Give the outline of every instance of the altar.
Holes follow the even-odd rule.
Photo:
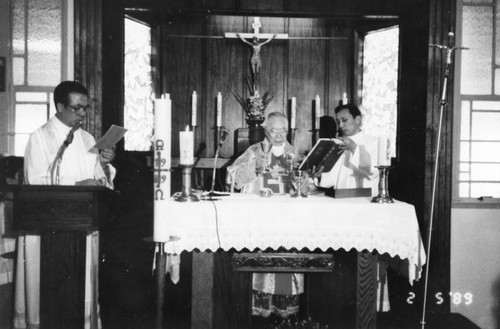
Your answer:
[[[226,307],[237,305],[248,307],[248,294],[234,295],[235,282],[250,283],[248,277],[239,275],[238,269],[231,265],[231,256],[244,251],[256,252],[270,250],[341,251],[345,254],[355,252],[358,256],[355,310],[355,327],[360,328],[374,327],[376,318],[375,305],[376,297],[375,272],[377,254],[400,258],[405,265],[410,283],[419,279],[426,259],[414,206],[397,200],[392,204],[372,204],[369,198],[336,199],[321,195],[311,195],[307,198],[292,199],[288,196],[275,196],[268,198],[245,194],[232,194],[208,201],[186,203],[171,201],[163,205],[158,219],[155,215],[154,239],[163,249],[156,255],[179,254],[184,251],[193,252],[193,278],[191,328],[221,327],[216,317]],[[212,299],[220,292],[211,291],[216,282],[225,279],[229,281],[225,289],[232,302],[220,305]],[[243,315],[224,322],[223,327],[236,328],[248,326],[247,316]],[[216,273],[222,267],[226,276],[221,277]],[[159,294],[163,294],[162,287],[159,283]],[[164,274],[163,269],[159,271],[160,279]]]

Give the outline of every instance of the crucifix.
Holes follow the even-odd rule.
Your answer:
[[[248,45],[252,47],[252,56],[250,60],[250,64],[252,76],[253,86],[253,91],[254,93],[258,91],[259,79],[261,65],[260,54],[261,47],[270,42],[274,39],[288,39],[288,34],[281,34],[259,33],[259,30],[262,25],[261,25],[259,17],[254,17],[254,20],[252,24],[252,27],[254,31],[253,33],[225,33],[225,38],[239,38],[243,42]],[[261,39],[265,39],[264,41],[260,41]]]

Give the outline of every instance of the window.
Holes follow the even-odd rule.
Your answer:
[[[9,152],[22,157],[30,133],[46,122],[55,112],[51,94],[54,88],[67,74],[65,67],[67,56],[64,50],[71,42],[62,37],[66,35],[65,25],[68,8],[72,8],[72,2],[60,0],[13,0],[11,4],[12,58],[12,98],[11,107],[12,115],[9,124],[9,135],[14,136],[14,144]]]
[[[389,28],[372,31],[365,36],[363,42],[363,61],[362,94],[361,110],[363,115],[363,125],[364,129],[369,135],[376,136],[382,133],[389,135],[391,156],[395,157],[395,146],[397,126],[398,71],[399,61],[399,27],[395,26]]]
[[[458,120],[455,121],[456,142],[454,156],[456,165],[454,169],[454,200],[459,201],[473,201],[471,199],[500,198],[500,44],[500,1],[465,1],[461,2],[462,10],[458,10],[459,16],[458,21],[460,33],[457,44],[470,49],[457,51],[455,58],[457,71],[456,79],[459,84],[455,105]]]
[[[125,150],[132,151],[149,151],[151,148],[154,122],[153,117],[153,98],[154,100],[153,88],[151,58],[151,28],[148,26],[129,18],[125,18],[125,46],[124,69],[124,127],[129,130],[125,136]]]

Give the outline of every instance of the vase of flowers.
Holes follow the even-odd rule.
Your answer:
[[[261,141],[265,138],[265,133],[264,128],[261,126],[265,119],[265,111],[269,103],[272,99],[272,97],[268,91],[261,96],[258,90],[253,90],[250,88],[251,93],[250,97],[246,99],[239,95],[235,93],[233,93],[235,97],[245,112],[246,116],[246,121],[248,125],[249,129],[249,139],[250,145],[254,144]]]

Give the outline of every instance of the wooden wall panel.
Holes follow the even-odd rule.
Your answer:
[[[216,145],[215,129],[216,119],[216,98],[218,91],[223,94],[223,110],[222,125],[231,131],[220,152],[221,157],[230,158],[235,154],[233,133],[237,128],[246,128],[245,113],[235,98],[234,92],[246,98],[250,95],[247,82],[250,78],[250,59],[253,49],[238,39],[228,39],[222,38],[225,32],[252,32],[252,17],[237,16],[203,15],[193,15],[188,18],[185,16],[169,17],[163,25],[163,41],[161,45],[163,92],[170,92],[173,103],[173,155],[178,156],[178,131],[189,124],[190,112],[190,96],[193,90],[198,90],[198,127],[196,135],[196,144],[205,143],[206,147],[202,157],[214,157]],[[301,153],[312,148],[313,109],[315,96],[320,95],[322,112],[333,115],[333,108],[337,106],[343,92],[350,94],[349,87],[351,80],[352,29],[348,27],[338,27],[334,22],[323,19],[262,17],[260,33],[289,33],[290,39],[274,40],[261,48],[261,75],[260,88],[261,94],[269,90],[273,98],[265,114],[275,111],[288,113],[289,102],[292,97],[297,97],[297,129],[295,142]]]
[[[91,0],[87,1],[81,0],[75,0],[75,52],[74,56],[75,64],[75,80],[86,86],[89,92],[90,100],[93,110],[87,116],[85,123],[85,129],[97,138],[101,136],[102,132],[102,50],[102,44],[101,39],[102,33],[101,12],[102,4],[101,0]]]
[[[325,98],[325,71],[326,67],[325,56],[327,41],[319,39],[314,40],[297,39],[289,41],[288,82],[288,94],[290,98],[294,96],[297,98],[297,128],[294,146],[302,152],[311,149],[312,145],[313,113],[313,101],[318,94],[323,101]],[[294,18],[290,20],[290,35],[296,37],[322,37],[326,36],[324,21],[325,20]],[[324,103],[320,106],[324,110]]]
[[[280,112],[287,113],[286,109],[288,98],[286,92],[287,64],[286,60],[289,40],[285,40],[275,39],[261,48],[261,61],[262,61],[260,86],[261,94],[268,91],[274,96],[267,109],[266,114],[276,111]],[[287,33],[286,29],[287,19],[281,18],[271,18],[263,17],[260,19],[262,26],[261,33]],[[250,76],[250,65],[251,49],[248,45],[245,50],[246,70]],[[249,20],[249,27],[252,22],[252,17]]]
[[[206,56],[207,67],[206,78],[207,101],[206,105],[207,109],[206,126],[210,129],[205,136],[208,144],[207,152],[207,156],[213,156],[216,142],[214,138],[215,134],[213,128],[216,123],[216,98],[219,91],[222,95],[222,125],[232,131],[237,128],[241,127],[242,115],[241,107],[232,94],[234,92],[242,93],[246,87],[243,77],[246,68],[245,57],[243,54],[244,49],[241,44],[241,41],[234,39],[207,39]],[[232,17],[212,16],[210,19],[207,34],[221,36],[226,32],[237,32],[243,30],[243,21],[241,17]],[[224,144],[220,152],[220,157],[231,157],[233,154],[233,134],[229,134],[228,138]]]
[[[329,36],[337,39],[333,39],[328,42],[328,50],[327,61],[329,74],[328,75],[327,91],[328,100],[325,96],[325,104],[327,104],[325,115],[334,116],[334,109],[339,105],[344,93],[346,93],[349,101],[352,101],[351,93],[352,79],[351,69],[354,56],[353,55],[353,33],[351,28],[332,26],[328,27]]]
[[[164,82],[162,88],[162,93],[169,93],[172,100],[172,153],[175,157],[179,155],[179,131],[184,130],[186,126],[191,124],[191,98],[193,91],[196,91],[198,96],[198,123],[202,129],[196,133],[195,149],[198,149],[205,126],[202,118],[205,113],[205,107],[201,105],[206,96],[203,92],[203,85],[202,80],[203,72],[202,68],[203,64],[203,40],[199,38],[190,38],[180,36],[182,35],[201,35],[203,32],[203,27],[199,24],[191,24],[196,22],[182,19],[182,20],[173,21],[173,24],[167,23],[162,39],[161,50],[163,60],[162,69],[162,75]]]

